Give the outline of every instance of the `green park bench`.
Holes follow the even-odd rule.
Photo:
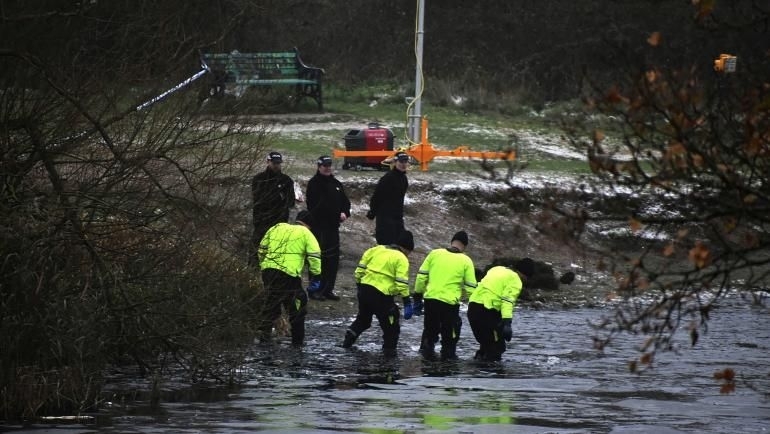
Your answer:
[[[274,52],[241,53],[236,50],[229,53],[205,53],[201,55],[203,66],[214,76],[208,88],[209,96],[220,96],[224,94],[226,88],[238,86],[278,86],[285,85],[294,86],[297,98],[296,103],[306,96],[314,99],[318,105],[319,110],[323,111],[322,96],[322,77],[324,73],[323,69],[305,65],[301,59],[298,51],[295,47],[292,51]]]

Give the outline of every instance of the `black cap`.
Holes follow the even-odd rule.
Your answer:
[[[454,242],[455,240],[460,241],[466,247],[469,243],[468,234],[464,231],[459,231],[453,236],[451,242]]]
[[[298,222],[302,222],[311,227],[313,226],[313,217],[311,213],[307,210],[302,210],[300,211],[299,211],[296,217],[296,221]]]
[[[272,151],[274,152],[270,152],[267,158],[268,163],[269,162],[278,163],[282,163],[282,154],[278,152]]]
[[[412,251],[414,250],[414,241],[413,234],[409,231],[403,231],[399,236],[396,244],[401,247],[407,250]]]
[[[331,166],[333,161],[331,157],[326,155],[325,155],[318,157],[317,164],[319,166]]]
[[[398,161],[407,162],[409,161],[409,156],[406,152],[400,151],[396,153],[394,157],[394,160]]]
[[[523,258],[515,264],[515,269],[519,272],[525,275],[528,279],[535,275],[535,264],[533,260],[529,258]]]

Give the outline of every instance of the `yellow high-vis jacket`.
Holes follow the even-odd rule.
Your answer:
[[[502,266],[495,266],[490,269],[478,284],[476,290],[472,292],[468,302],[480,303],[486,308],[500,311],[502,319],[511,319],[513,314],[513,309],[522,289],[522,282],[518,274],[509,268]]]
[[[423,294],[425,299],[435,299],[451,305],[459,305],[464,289],[469,295],[477,286],[473,261],[465,254],[453,248],[442,248],[432,250],[426,257],[419,269],[415,280],[414,293]]]
[[[356,282],[373,286],[386,295],[408,297],[409,293],[409,263],[406,255],[396,247],[390,246],[378,245],[365,251],[354,273]]]
[[[300,277],[306,260],[309,264],[310,272],[314,275],[321,275],[321,254],[319,244],[310,230],[301,224],[291,224],[282,222],[273,226],[268,230],[260,243],[259,250],[260,265],[261,269],[276,269],[294,277]]]

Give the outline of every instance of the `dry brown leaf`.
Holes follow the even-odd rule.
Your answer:
[[[647,42],[650,46],[656,47],[660,44],[661,40],[661,33],[657,31],[655,31],[648,37]]]
[[[605,138],[605,134],[601,130],[597,129],[594,132],[593,136],[594,144],[598,144],[602,142]]]
[[[675,247],[673,243],[669,243],[664,249],[663,252],[663,256],[668,257],[672,256],[673,255],[675,251]]]
[[[690,261],[698,268],[703,268],[707,266],[710,262],[711,257],[709,249],[701,242],[697,241],[695,245],[689,252],[688,256]]]

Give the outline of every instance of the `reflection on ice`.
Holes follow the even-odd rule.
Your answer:
[[[532,310],[519,308],[514,319],[514,338],[500,363],[479,363],[472,360],[476,344],[469,329],[464,326],[458,348],[459,361],[424,361],[417,351],[422,325],[415,321],[404,323],[397,357],[384,357],[380,350],[381,337],[376,325],[359,339],[354,349],[346,350],[338,345],[348,321],[309,323],[307,346],[294,349],[286,339],[255,346],[240,375],[249,380],[237,387],[167,387],[161,392],[162,411],[153,413],[147,404],[148,397],[131,376],[114,380],[115,405],[106,407],[95,417],[99,432],[219,432],[229,434],[264,431],[293,433],[334,431],[395,433],[414,432],[634,433],[639,432],[766,432],[770,405],[763,393],[770,389],[770,318],[765,311],[737,307],[714,319],[697,348],[657,356],[653,370],[641,375],[629,373],[626,360],[636,354],[637,338],[627,336],[601,354],[592,350],[588,322],[602,313],[597,309]],[[730,366],[742,380],[735,394],[721,395],[712,373]],[[72,432],[94,431],[86,427]],[[120,401],[121,394],[132,399]]]

